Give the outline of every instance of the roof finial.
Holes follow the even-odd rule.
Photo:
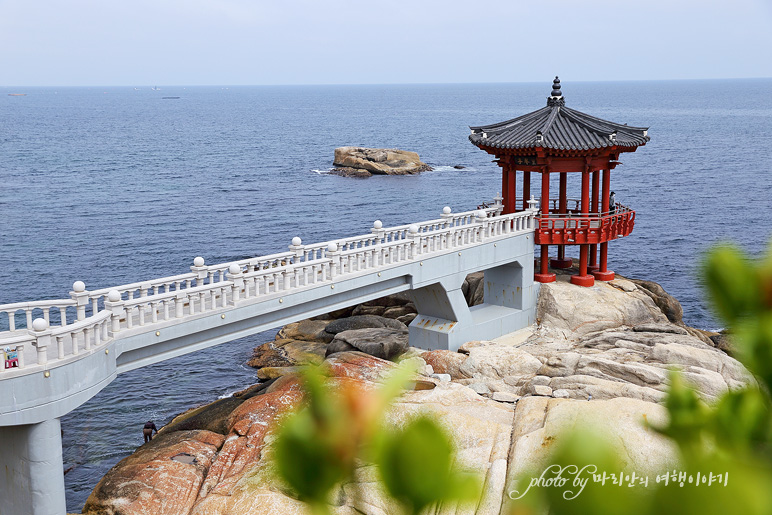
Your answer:
[[[556,97],[560,97],[562,94],[560,90],[561,89],[559,77],[557,76],[556,76],[553,82],[553,88],[551,94],[551,96]]]
[[[553,82],[553,88],[551,92],[551,96],[548,99],[548,106],[561,106],[565,105],[565,101],[562,96],[561,88],[560,84],[560,80],[558,76],[556,76]]]

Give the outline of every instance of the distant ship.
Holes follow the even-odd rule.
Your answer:
[[[151,88],[154,91],[159,91],[162,89],[157,87],[157,86],[155,86]]]
[[[9,93],[8,96],[25,96],[28,94],[24,93]]]
[[[165,96],[161,98],[164,99],[180,99],[180,97],[178,96]]]

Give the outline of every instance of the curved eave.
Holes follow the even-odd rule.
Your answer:
[[[620,140],[604,142],[602,145],[556,145],[551,143],[546,139],[538,145],[534,137],[533,141],[514,144],[510,144],[496,141],[495,137],[483,138],[481,134],[471,134],[469,137],[470,142],[481,149],[485,148],[507,150],[531,150],[535,151],[540,150],[573,151],[592,151],[605,149],[613,147],[622,148],[636,148],[644,145],[651,139],[647,136],[640,138],[640,141],[620,141]]]

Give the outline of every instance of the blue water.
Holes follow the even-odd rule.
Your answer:
[[[456,211],[471,209],[500,190],[500,172],[489,156],[468,143],[468,126],[501,121],[542,107],[551,88],[550,80],[537,84],[271,87],[164,87],[161,92],[146,88],[0,88],[0,303],[66,296],[74,280],[82,280],[92,289],[185,272],[198,254],[211,263],[280,251],[297,235],[309,242],[366,232],[376,218],[391,226],[436,217],[447,204]],[[562,83],[567,105],[600,117],[650,128],[651,143],[627,155],[611,177],[617,200],[638,210],[634,234],[610,245],[610,268],[624,275],[656,280],[683,302],[686,323],[703,328],[718,328],[703,300],[696,266],[703,250],[718,240],[733,240],[757,255],[766,246],[772,225],[772,147],[772,79],[718,81]],[[107,470],[141,443],[141,424],[149,418],[164,424],[175,414],[251,383],[255,372],[242,366],[253,346],[273,338],[272,331],[122,375],[84,406],[63,418],[66,479],[69,511],[79,511],[94,485]],[[417,176],[350,179],[319,173],[330,169],[334,147],[345,145],[414,149],[437,170]],[[579,192],[578,177],[572,177],[568,191]],[[7,96],[22,91],[26,97]]]

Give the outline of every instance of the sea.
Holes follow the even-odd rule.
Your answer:
[[[66,88],[0,87],[0,303],[65,298],[77,279],[94,289],[187,272],[196,255],[214,263],[286,250],[295,235],[307,243],[367,233],[377,218],[387,226],[437,218],[445,205],[462,212],[494,198],[500,191],[500,170],[491,157],[468,142],[469,126],[500,122],[543,107],[552,88],[550,77],[542,83],[238,87],[149,86]],[[567,76],[562,83],[566,105],[604,119],[649,128],[650,143],[623,156],[611,179],[617,201],[637,210],[634,233],[609,245],[609,268],[625,276],[655,280],[682,302],[685,322],[703,329],[720,329],[705,299],[699,265],[706,250],[718,242],[734,242],[756,257],[766,249],[772,230],[772,79],[612,82],[572,82]],[[84,405],[61,419],[68,511],[79,512],[94,486],[108,470],[142,444],[142,425],[150,418],[160,426],[179,413],[256,383],[255,371],[245,366],[253,347],[275,338],[273,330],[124,374]],[[435,170],[414,176],[375,176],[364,180],[330,175],[334,148],[347,145],[413,150]],[[579,196],[579,177],[569,179],[569,196]]]

